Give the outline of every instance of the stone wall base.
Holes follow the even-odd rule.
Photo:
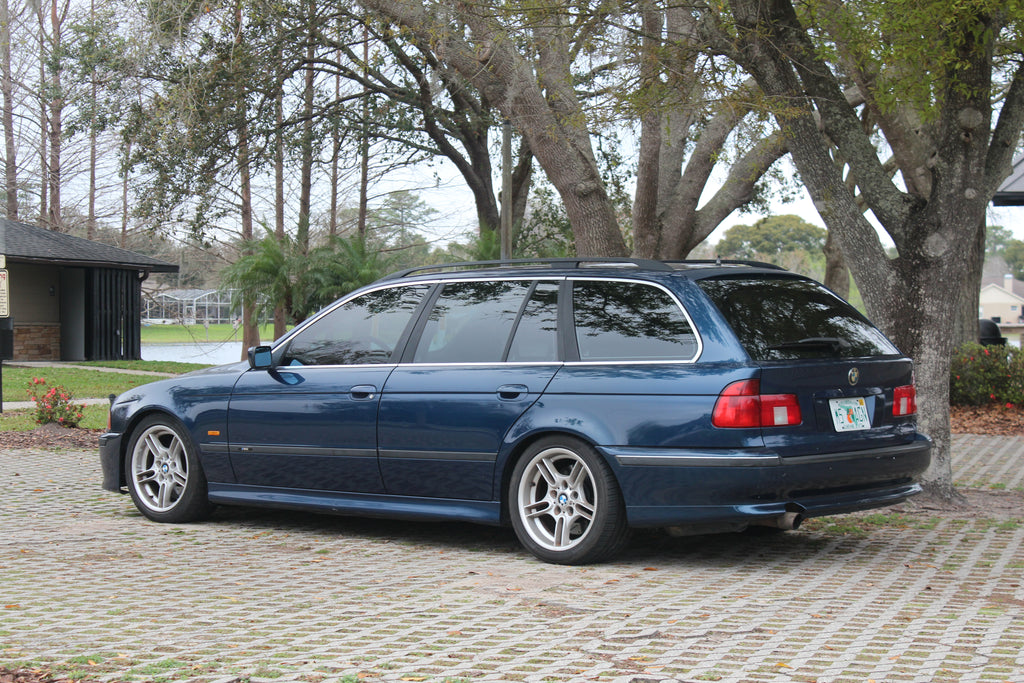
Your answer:
[[[60,336],[61,326],[56,323],[41,323],[19,324],[15,323],[14,327],[13,360],[61,360]]]

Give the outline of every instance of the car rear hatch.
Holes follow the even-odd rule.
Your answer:
[[[697,281],[730,326],[760,372],[757,384],[734,388],[734,392],[757,393],[761,406],[761,427],[765,445],[784,458],[843,453],[911,444],[916,438],[916,406],[912,363],[876,328],[855,309],[820,284],[792,274],[767,274],[759,273],[708,278]]]

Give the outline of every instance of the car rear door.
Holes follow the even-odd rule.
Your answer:
[[[386,491],[391,494],[453,499],[492,500],[495,461],[506,434],[519,417],[536,401],[558,369],[557,328],[558,282],[525,280],[450,281],[438,289],[428,313],[423,316],[404,360],[388,378],[381,402],[379,424],[380,465]]]

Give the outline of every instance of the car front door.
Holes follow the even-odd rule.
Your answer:
[[[269,370],[253,369],[241,376],[230,399],[228,420],[231,461],[238,484],[293,489],[374,493],[384,492],[377,459],[377,417],[381,393],[408,333],[407,329],[430,286],[422,285],[379,288],[328,310],[285,340],[274,352],[275,366]]]

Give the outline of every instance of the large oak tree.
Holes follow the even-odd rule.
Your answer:
[[[955,328],[966,292],[974,287],[983,252],[985,211],[1000,182],[1008,175],[1024,122],[1024,86],[1021,2],[1000,0],[933,1],[812,0],[798,8],[789,0],[728,0],[728,14],[706,5],[702,13],[705,35],[716,49],[741,64],[774,102],[776,118],[793,159],[823,221],[837,239],[872,317],[917,364],[920,423],[936,445],[926,485],[941,498],[954,496],[951,479],[948,376]],[[890,258],[878,233],[861,210],[865,204],[896,247],[896,258]],[[852,82],[867,103],[860,111],[849,105],[842,89]],[[837,155],[844,161],[852,183],[835,162]],[[879,141],[870,134],[876,124],[883,137]]]

